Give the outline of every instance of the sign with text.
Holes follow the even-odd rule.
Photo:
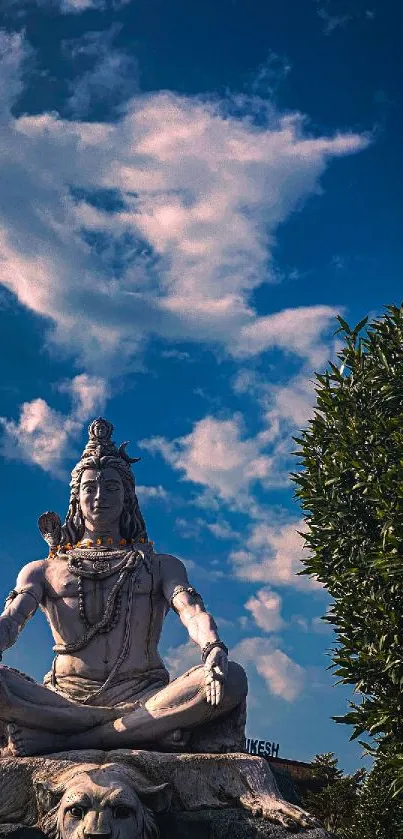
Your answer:
[[[260,739],[246,738],[246,751],[250,754],[255,756],[268,757],[278,757],[279,749],[279,744],[276,744],[273,742]]]

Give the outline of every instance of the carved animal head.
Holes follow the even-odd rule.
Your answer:
[[[38,824],[47,836],[57,839],[157,839],[159,834],[153,814],[167,808],[170,800],[169,784],[163,784],[159,786],[141,785],[137,776],[129,767],[116,764],[110,764],[100,767],[85,769],[76,767],[74,776],[71,769],[48,782],[38,784],[36,789],[40,816]]]

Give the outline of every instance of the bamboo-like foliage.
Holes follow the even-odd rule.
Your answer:
[[[352,702],[346,715],[335,720],[354,725],[352,739],[366,732],[376,738],[378,752],[393,753],[397,779],[403,763],[403,307],[388,306],[383,316],[370,323],[365,319],[353,329],[341,318],[339,333],[343,342],[338,365],[331,364],[325,374],[316,374],[316,407],[308,428],[297,438],[299,463],[302,469],[292,476],[308,527],[305,537],[308,550],[303,561],[303,574],[315,575],[327,588],[333,601],[327,620],[333,625],[337,637],[332,652],[333,667],[340,682],[356,686],[357,702]],[[402,767],[396,788],[403,789],[403,771]]]

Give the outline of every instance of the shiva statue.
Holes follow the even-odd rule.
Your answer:
[[[239,751],[244,734],[247,682],[243,667],[228,659],[228,651],[200,595],[189,582],[183,562],[171,555],[155,552],[139,508],[131,464],[137,461],[126,454],[126,442],[118,448],[112,440],[113,425],[99,417],[89,426],[89,439],[80,460],[72,471],[70,502],[64,525],[56,513],[43,513],[38,525],[50,549],[46,559],[30,562],[21,570],[0,617],[0,652],[12,646],[29,618],[40,608],[49,622],[55,643],[53,665],[42,684],[4,664],[0,664],[0,698],[1,756],[26,756],[77,749],[104,749],[137,748],[164,751]],[[170,607],[176,612],[193,642],[200,647],[202,663],[172,681],[157,650],[163,624]],[[227,734],[227,748],[220,747],[218,732],[231,721],[236,734],[233,744]],[[211,748],[195,748],[196,739],[216,726]]]

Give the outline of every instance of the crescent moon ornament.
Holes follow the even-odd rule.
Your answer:
[[[125,441],[120,445],[118,450],[120,455],[124,460],[130,464],[136,463],[140,461],[142,459],[140,458],[131,458],[126,452],[126,447],[129,445],[130,441]]]

